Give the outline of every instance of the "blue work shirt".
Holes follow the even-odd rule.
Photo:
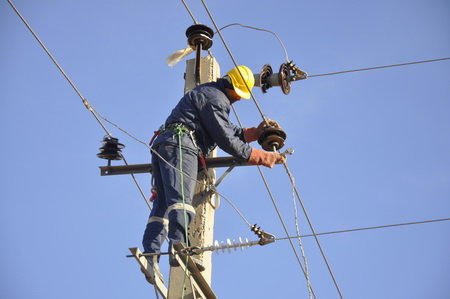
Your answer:
[[[220,79],[216,82],[212,82],[203,84],[196,87],[184,95],[166,120],[165,124],[166,128],[170,123],[182,123],[195,131],[196,141],[203,154],[207,155],[217,146],[227,153],[235,157],[239,160],[243,162],[249,159],[252,149],[246,142],[244,138],[244,129],[231,123],[229,117],[231,104],[225,93],[224,79]],[[165,134],[158,137],[154,145],[155,148],[159,143],[173,139],[171,134]],[[183,147],[190,147],[195,150],[193,143],[183,143]]]

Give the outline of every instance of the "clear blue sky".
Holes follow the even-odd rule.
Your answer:
[[[98,167],[107,163],[95,157],[105,133],[9,5],[3,0],[0,4],[0,126],[1,130],[0,205],[0,297],[9,299],[154,298],[154,290],[144,279],[136,262],[126,258],[128,247],[140,246],[149,210],[130,176],[101,177]],[[254,93],[264,113],[270,118],[278,120],[288,135],[286,146],[296,149],[288,163],[316,232],[323,232],[450,217],[450,65],[448,61],[312,78],[293,83],[288,97],[275,87],[266,94],[255,88]],[[75,84],[96,110],[140,139],[147,142],[183,94],[185,61],[171,68],[163,62],[170,53],[186,46],[185,29],[194,23],[181,1],[14,0],[15,4]],[[310,75],[446,57],[450,57],[450,4],[447,0],[313,1],[230,1],[206,1],[219,26],[237,23],[272,30],[282,39],[292,60]],[[445,299],[450,297],[449,221],[427,224],[323,236],[319,238],[344,298],[357,299]],[[309,298],[305,280],[288,242],[281,240],[273,244],[230,254],[213,255],[213,289],[220,298]],[[255,166],[234,170],[218,189],[238,207],[247,219],[279,237],[286,237]],[[276,70],[285,59],[283,50],[274,35],[235,26],[224,30],[223,34],[238,63],[246,65],[256,72],[267,62]],[[312,285],[318,298],[340,298],[313,238],[302,238]],[[290,183],[283,168],[278,166],[264,172],[290,233],[295,234],[294,210]],[[255,238],[243,221],[223,200],[216,214],[215,239]],[[109,125],[108,130],[127,146],[123,151],[129,164],[149,163],[150,155],[146,147]],[[252,101],[240,101],[235,106],[245,126],[256,126],[262,120]],[[212,50],[224,73],[234,65],[217,35]],[[212,26],[201,1],[186,1],[199,22]],[[137,176],[146,196],[150,196],[150,175],[142,174]],[[303,212],[299,210],[299,226],[302,234],[310,234]],[[167,258],[162,258],[161,265],[164,276],[168,277]]]

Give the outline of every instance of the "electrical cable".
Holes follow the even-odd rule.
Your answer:
[[[293,184],[293,189],[296,195],[301,206],[308,223],[312,233],[318,246],[322,256],[324,260],[330,274],[337,290],[341,298],[343,298],[343,296],[338,285],[325,254],[322,247],[320,242],[316,235],[314,228],[307,212],[304,204],[294,183]],[[290,179],[292,180],[292,174],[289,169],[287,163],[284,163],[284,166],[287,173]]]
[[[277,205],[263,173],[260,166],[258,165],[257,167],[267,190],[270,198],[279,218],[287,236],[289,236],[289,233]],[[300,260],[300,258],[297,252],[293,243],[294,242],[290,242],[294,253],[299,264],[304,274],[307,281],[309,281],[309,277],[307,272],[305,268],[303,266]],[[243,125],[235,108],[234,105],[231,105],[233,111],[240,126],[243,127]],[[248,222],[237,209],[228,199],[224,198],[224,199],[232,205],[238,213],[250,227],[250,225]],[[311,291],[315,299],[315,294],[311,287]],[[223,197],[223,196],[218,193],[219,195]],[[309,286],[310,288],[310,284],[309,282]]]
[[[340,74],[354,72],[371,70],[378,69],[386,68],[403,66],[415,64],[426,63],[440,61],[449,60],[450,58],[450,57],[446,57],[448,58],[443,58],[427,60],[411,62],[404,63],[398,64],[387,65],[383,66],[373,67],[358,69],[342,71],[337,72],[320,74],[312,75],[308,75],[308,78],[312,77],[327,76]]]
[[[279,218],[282,225],[287,236],[289,236],[289,233],[284,221],[279,210],[266,179],[259,165],[257,165],[257,167],[267,190],[270,198]],[[290,242],[294,253],[299,264],[304,274],[307,281],[309,280],[306,269],[305,270],[300,260],[300,258],[297,252],[293,243],[294,242]],[[240,127],[244,127],[235,108],[234,105],[231,105],[233,111],[240,126]],[[238,213],[250,227],[250,225],[248,222],[231,202],[224,198],[224,199],[232,205]],[[315,294],[311,287],[311,290],[315,299]],[[223,197],[223,196],[218,193],[219,195]]]
[[[107,129],[100,119],[100,116],[97,112],[90,104],[87,99],[85,99],[79,90],[72,81],[59,64],[34,31],[25,19],[10,0],[8,2],[16,13],[20,18],[35,38],[60,71],[81,99],[86,108],[89,110],[104,130],[108,136],[113,137],[111,133]],[[132,177],[140,192],[147,205],[150,207],[145,195],[142,190],[137,180],[132,173]],[[121,157],[122,157],[126,165],[128,165],[123,155],[121,153]]]
[[[185,7],[188,12],[193,20],[195,24],[199,24],[198,23],[191,11],[188,6],[184,0],[181,0]]]
[[[259,171],[266,188],[271,199],[274,207],[282,225],[285,232],[288,237],[289,233],[285,223],[284,222],[277,204],[276,203],[272,193],[269,187],[266,179],[264,175],[260,166],[257,166],[258,170]],[[294,245],[291,239],[289,239],[291,247],[292,248],[298,262],[306,279],[309,279],[306,277],[308,277],[305,269],[300,260],[300,258]],[[313,289],[311,286],[311,290],[314,296],[315,299],[316,297]]]
[[[220,37],[229,54],[235,65],[237,68],[237,64],[230,50],[219,29],[215,21],[204,0],[201,0],[210,18],[219,34]],[[343,297],[336,280],[332,272],[319,241],[318,238],[315,238],[324,259],[331,275],[334,283],[341,298]],[[262,111],[253,94],[245,81],[247,88],[250,92],[252,98],[262,117],[267,123],[265,116]],[[302,209],[305,211],[304,205],[300,199],[300,203],[302,204]],[[306,275],[303,267],[300,262],[303,273]],[[308,222],[310,223],[310,227],[312,227],[311,223],[307,215]],[[261,174],[262,174],[260,167],[258,168]],[[299,259],[295,249],[296,255],[299,261]],[[285,164],[286,170],[287,168],[286,162]],[[281,217],[280,213],[278,217]],[[295,188],[296,192],[298,190]],[[241,76],[243,78],[242,73]],[[298,196],[298,192],[297,193]]]
[[[238,67],[238,65],[225,40],[211,13],[204,0],[201,0],[201,1],[215,28],[218,33],[220,38],[226,49],[228,53],[239,73],[242,78],[244,77]],[[247,89],[250,93],[251,97],[257,108],[262,118],[266,121],[267,125],[269,125],[263,112],[259,104],[253,94],[246,81],[244,80]]]
[[[297,206],[295,198],[295,184],[293,176],[289,176],[292,183],[292,197],[294,209],[294,219],[296,231],[298,237],[298,241],[302,256],[305,267],[305,275],[306,277],[308,290],[310,299],[312,298],[312,292],[310,279],[309,274],[309,270],[308,263],[304,250],[302,241],[300,236],[300,232],[298,220],[298,213]]]
[[[260,31],[268,32],[274,35],[277,39],[281,45],[284,51],[287,63],[288,61],[289,63],[289,59],[287,50],[282,41],[278,36],[277,34],[272,31],[266,29],[245,25],[238,23],[233,23],[220,28],[220,32],[221,31],[226,28],[233,26],[240,26],[246,28],[252,29]]]
[[[131,174],[132,178],[134,181],[145,202],[150,210],[151,211],[152,209],[149,202],[142,189],[134,174]],[[125,165],[129,165],[126,160],[122,153],[120,153],[120,155],[122,158],[125,164]]]
[[[8,0],[9,3],[28,28],[33,35],[61,72],[77,93],[82,100],[87,109],[90,111],[108,135],[112,136],[97,116],[97,112],[83,96],[51,54],[26,21],[18,11],[10,0]],[[311,77],[315,77],[322,76],[339,74],[351,72],[362,71],[383,68],[401,66],[413,64],[437,61],[450,59],[450,58],[444,58],[440,59],[437,59],[392,65],[377,67],[368,68],[323,74],[313,75],[308,76]],[[150,207],[134,175],[132,176],[140,191],[146,201],[147,205]],[[197,22],[188,8],[186,3],[182,0],[191,16],[197,25]],[[255,103],[264,119],[266,118],[263,113],[255,99]],[[264,31],[273,32],[266,30],[254,28],[249,26],[245,26],[240,24],[235,24],[245,27]],[[295,187],[295,191],[301,202],[298,192]],[[203,3],[209,14],[210,14],[203,0],[202,1]],[[225,45],[226,43],[218,30],[219,33]],[[237,67],[237,64],[233,57],[232,59]],[[287,51],[285,50],[287,60],[288,60]],[[306,235],[309,236],[318,236],[314,233],[313,235]],[[408,225],[406,224],[397,224],[400,225]],[[230,57],[232,53],[229,51]],[[128,165],[125,160],[124,158],[124,162]],[[279,39],[280,43],[282,41],[275,35]],[[372,228],[365,228],[368,229],[374,229]],[[216,27],[217,27],[214,21],[213,21]],[[423,221],[418,223],[424,223]],[[326,232],[321,234],[327,234]],[[345,231],[339,231],[342,232],[347,232]],[[213,17],[210,15],[211,19]],[[221,28],[223,29],[227,27]],[[284,45],[282,44],[284,49]],[[227,46],[227,50],[229,50]]]
[[[25,19],[16,8],[13,3],[9,0],[7,0],[10,5],[26,26],[41,46],[57,67],[81,99],[86,108],[90,111],[105,131],[108,135],[108,136],[112,137],[112,136],[104,125],[101,121],[97,116],[94,111],[87,99],[85,99],[81,93],[62,68],[40,39]]]
[[[290,238],[307,237],[335,234],[351,232],[369,230],[394,227],[412,225],[430,223],[444,221],[449,221],[450,219],[450,218],[444,218],[442,219],[438,219],[422,221],[403,223],[386,225],[380,226],[368,227],[351,229],[335,231],[327,232],[312,234],[297,236],[291,236],[283,238],[276,238],[276,240],[285,240]]]

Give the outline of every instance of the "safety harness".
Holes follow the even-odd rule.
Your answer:
[[[174,137],[183,133],[188,134],[191,140],[198,151],[198,158],[202,169],[206,170],[206,164],[205,157],[200,147],[199,147],[195,133],[195,131],[185,124],[180,122],[172,123],[166,126],[162,125],[160,127],[157,131],[154,131],[154,134],[149,143],[149,146],[151,146],[156,138],[161,135],[172,132],[174,133]],[[152,180],[152,188],[151,190],[152,194],[149,200],[153,202],[157,195],[157,191]]]

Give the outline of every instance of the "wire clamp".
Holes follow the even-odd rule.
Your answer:
[[[275,242],[276,239],[275,236],[260,229],[260,227],[257,227],[257,224],[255,224],[251,226],[251,231],[253,231],[260,239],[258,243],[262,246],[268,244]]]
[[[293,155],[294,153],[294,149],[292,148],[288,148],[285,150],[286,151],[280,154],[284,156],[290,155]]]
[[[294,74],[294,75],[290,77],[291,82],[292,81],[295,81],[305,79],[308,77],[308,74],[304,71],[298,68],[297,68],[295,64],[293,64],[293,60],[292,60],[288,62],[287,65],[289,68]]]

